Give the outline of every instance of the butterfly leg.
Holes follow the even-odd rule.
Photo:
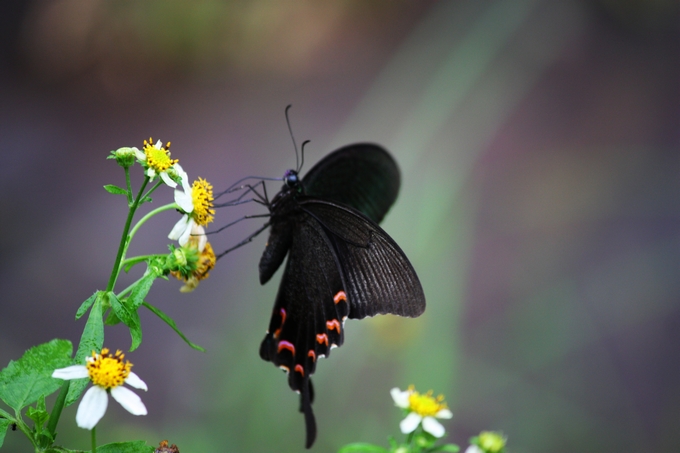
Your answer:
[[[267,222],[260,228],[243,240],[234,246],[228,249],[216,256],[216,259],[219,259],[228,253],[250,242],[258,235],[263,231],[269,227],[270,223],[271,222]],[[259,216],[246,216],[238,221],[248,218],[259,217],[265,216],[263,215]],[[236,223],[235,221],[231,224]]]

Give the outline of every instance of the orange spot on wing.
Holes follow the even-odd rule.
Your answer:
[[[282,350],[286,349],[290,351],[294,356],[295,354],[295,346],[291,343],[287,341],[280,341],[278,345],[278,352],[280,353]]]
[[[316,337],[316,341],[320,344],[325,344],[327,347],[328,345],[328,338],[326,334],[324,333],[320,334],[317,334]]]
[[[295,369],[295,371],[300,373],[303,377],[305,375],[304,370],[301,364],[296,364]]]
[[[328,330],[333,330],[335,329],[339,334],[341,331],[341,327],[339,321],[336,319],[329,321],[326,322]]]
[[[345,291],[340,290],[334,297],[334,303],[337,304],[342,301],[346,301],[347,300]]]
[[[310,349],[308,353],[308,357],[311,357],[313,361],[316,361],[316,354],[314,350],[312,349]]]

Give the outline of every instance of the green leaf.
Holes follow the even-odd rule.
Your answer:
[[[9,420],[4,418],[0,418],[0,447],[2,447],[7,430],[11,424],[12,422]]]
[[[105,190],[111,194],[128,195],[128,191],[127,190],[117,186],[116,185],[108,184],[109,185],[104,185]]]
[[[10,361],[7,367],[0,371],[0,398],[9,406],[18,411],[30,404],[34,403],[43,395],[49,395],[57,390],[61,385],[63,381],[50,377],[55,369],[65,367],[71,364],[72,345],[70,341],[55,339],[49,342],[30,348],[18,361]]]
[[[337,453],[388,453],[388,450],[384,447],[368,443],[354,443],[343,446]]]
[[[143,303],[144,299],[148,293],[156,277],[155,273],[150,273],[141,278],[132,290],[132,291],[129,297],[130,308],[135,310]]]
[[[41,395],[35,407],[29,406],[26,412],[27,416],[34,421],[35,430],[38,434],[42,432],[43,426],[45,422],[48,418],[49,414],[46,409],[45,400],[45,396]]]
[[[97,291],[91,296],[83,302],[77,311],[75,319],[77,320],[78,319],[84,315],[87,311],[94,303],[101,294],[101,291]]]
[[[121,302],[113,292],[109,292],[108,295],[108,299],[115,314],[125,325],[129,327],[132,340],[130,351],[134,350],[141,344],[142,334],[140,320],[136,310],[128,309],[129,305]]]
[[[128,442],[120,442],[103,445],[97,448],[97,453],[154,453],[155,447],[147,445],[145,441],[130,441]]]
[[[186,337],[177,327],[174,321],[167,315],[159,309],[145,302],[141,304],[147,308],[155,314],[162,320],[168,324],[184,341],[191,347],[202,352],[206,352],[204,348],[189,341]]]
[[[103,346],[104,338],[104,328],[102,316],[102,299],[100,296],[93,305],[81,337],[79,347],[74,359],[75,364],[84,364],[86,357],[90,355],[93,351],[100,352]],[[78,399],[89,382],[87,377],[82,379],[72,380],[66,400],[66,406],[70,405]]]
[[[107,325],[111,326],[119,324],[121,321],[116,315],[113,311],[109,312],[104,322],[105,325]]]

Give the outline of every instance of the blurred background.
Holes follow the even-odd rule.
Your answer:
[[[106,157],[112,148],[141,145],[148,136],[172,142],[172,152],[192,178],[205,177],[218,190],[247,175],[279,177],[296,163],[283,108],[291,102],[291,121],[298,143],[307,138],[305,169],[337,147],[356,141],[379,142],[394,154],[402,170],[402,192],[383,225],[410,258],[423,283],[429,308],[416,320],[386,316],[346,323],[346,343],[317,367],[315,411],[320,435],[313,450],[326,453],[356,440],[387,445],[386,436],[397,435],[400,416],[389,395],[390,388],[409,386],[445,394],[455,417],[445,422],[449,440],[466,448],[468,438],[486,428],[505,432],[512,452],[571,452],[676,451],[680,416],[680,6],[672,0],[474,1],[153,1],[44,0],[0,3],[0,253],[0,366],[20,357],[25,349],[56,337],[78,341],[85,320],[73,321],[79,303],[106,285],[127,211],[123,199],[104,192],[103,184],[124,184],[123,171]],[[147,300],[173,317],[181,329],[208,352],[195,352],[150,312],[141,312],[145,341],[129,358],[150,389],[142,396],[150,415],[136,419],[114,403],[98,427],[99,442],[143,439],[153,445],[166,438],[183,452],[302,452],[305,424],[283,374],[258,356],[280,277],[261,287],[256,267],[266,239],[265,235],[225,257],[193,294],[179,294],[179,281],[157,281]],[[163,253],[178,213],[167,212],[154,218],[137,234],[129,254]],[[64,410],[57,441],[73,448],[89,448],[89,435],[74,425],[75,405]],[[237,243],[264,222],[250,219],[210,239],[218,251]],[[214,228],[263,209],[252,204],[218,211]],[[106,330],[107,347],[129,349],[129,333],[118,325]],[[6,451],[29,451],[28,441],[10,430],[5,441]],[[154,202],[171,202],[172,190],[160,188]],[[141,275],[140,268],[119,281],[118,290]],[[139,167],[134,167],[133,184],[141,182]]]

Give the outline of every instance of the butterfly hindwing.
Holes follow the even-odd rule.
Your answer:
[[[344,321],[349,314],[349,305],[343,289],[344,285],[330,240],[321,225],[309,215],[302,213],[292,235],[292,243],[267,334],[261,345],[260,354],[263,359],[272,362],[287,372],[289,387],[301,393],[301,411],[305,414],[308,447],[313,442],[316,430],[311,404],[313,400],[310,377],[314,373],[317,359],[328,356],[332,347],[342,345],[344,338]]]
[[[350,304],[349,318],[359,319],[369,316],[389,313],[403,316],[416,317],[423,313],[425,306],[425,297],[416,273],[406,256],[393,239],[376,224],[356,210],[326,200],[310,199],[299,199],[299,206],[313,217],[322,225],[332,245],[345,286],[345,290]]]

